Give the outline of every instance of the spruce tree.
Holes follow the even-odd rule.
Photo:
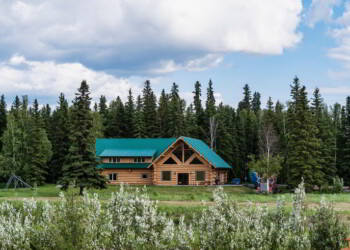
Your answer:
[[[136,103],[136,108],[134,118],[134,137],[137,138],[145,138],[146,136],[145,137],[146,130],[144,122],[144,117],[143,113],[142,100],[140,95],[138,95]]]
[[[119,96],[117,96],[116,100],[112,101],[109,107],[108,116],[108,122],[109,128],[108,126],[107,136],[111,138],[122,138],[126,137],[127,131],[127,126],[125,118],[126,117],[125,108],[123,103]]]
[[[0,101],[0,138],[1,138],[6,128],[7,124],[7,115],[6,104],[4,95],[2,95]],[[0,140],[0,153],[2,150],[2,146],[3,144],[2,140]]]
[[[157,122],[160,133],[160,137],[164,138],[168,138],[171,137],[170,132],[170,112],[170,100],[169,95],[165,93],[165,90],[163,89],[160,96],[158,105],[157,114]]]
[[[327,110],[323,102],[323,99],[318,88],[316,88],[314,92],[313,100],[311,109],[313,114],[313,117],[316,123],[317,132],[316,137],[321,140],[321,155],[319,159],[319,163],[321,167],[324,174],[325,180],[326,181],[331,184],[336,174],[336,163],[334,159],[335,150],[335,146],[334,142],[336,138],[335,137],[332,130],[332,122]]]
[[[261,99],[260,101],[261,96],[259,92],[254,92],[252,102],[252,106],[251,104],[253,112],[257,115],[260,112],[261,108]]]
[[[26,163],[24,168],[25,172],[25,178],[28,183],[34,184],[41,185],[45,183],[48,169],[47,164],[50,159],[52,155],[51,147],[51,143],[48,139],[45,128],[44,129],[45,125],[41,117],[39,109],[39,105],[37,99],[35,99],[33,105],[32,112],[30,120],[31,120],[30,128],[28,134],[28,160]]]
[[[127,127],[125,132],[125,136],[129,138],[132,138],[134,135],[134,122],[135,108],[134,97],[133,97],[131,89],[129,89],[129,94],[127,100],[127,101],[125,104],[125,123]]]
[[[157,100],[155,95],[151,87],[150,81],[148,79],[144,84],[142,99],[142,109],[143,121],[145,129],[145,136],[148,137],[153,138],[158,136],[159,132],[157,128],[157,125],[155,121],[157,113],[156,111],[157,107]]]
[[[89,87],[86,81],[82,81],[81,85],[76,94],[73,104],[70,122],[69,152],[63,167],[63,175],[60,181],[63,189],[67,189],[73,181],[80,190],[80,194],[82,195],[84,188],[104,188],[106,184],[105,178],[100,175],[99,171],[96,167],[98,163],[96,159],[95,150],[95,143],[92,132],[93,127],[93,123],[90,105],[91,101]]]
[[[52,118],[52,152],[53,152],[50,164],[49,171],[49,178],[50,182],[55,183],[61,178],[63,174],[62,172],[62,168],[66,160],[68,154],[69,148],[69,116],[70,118],[68,103],[63,93],[59,95],[58,106],[53,113]]]
[[[186,110],[185,117],[185,124],[184,135],[190,137],[194,137],[194,135],[196,135],[198,131],[197,130],[196,118],[192,102],[187,108]]]
[[[196,124],[197,128],[194,135],[193,136],[204,139],[203,138],[206,136],[203,134],[204,129],[206,128],[204,112],[202,105],[201,94],[201,85],[199,81],[198,80],[195,84],[195,89],[193,92],[194,96],[193,97],[193,102],[195,114]]]
[[[250,87],[249,86],[248,84],[245,84],[243,88],[243,93],[244,97],[242,101],[240,102],[238,107],[240,111],[241,110],[245,110],[243,109],[250,110],[251,110],[252,106],[251,101],[252,100]]]
[[[101,117],[102,122],[104,131],[104,136],[107,136],[108,132],[107,131],[109,127],[108,124],[108,111],[107,100],[105,96],[101,94],[98,106],[99,113]]]
[[[342,157],[340,165],[340,177],[344,179],[345,186],[346,185],[350,185],[350,96],[348,96],[346,100],[346,103],[343,115],[344,116],[343,120],[343,124],[342,127],[344,140],[342,152]]]
[[[321,186],[323,183],[323,173],[320,165],[318,161],[321,154],[321,142],[317,135],[318,131],[314,120],[311,114],[308,103],[309,103],[305,86],[300,87],[299,79],[296,76],[293,83],[291,93],[293,100],[290,105],[288,121],[290,126],[288,146],[288,164],[290,168],[290,184],[295,186],[299,184],[303,177],[307,187],[311,187],[313,185]]]
[[[178,85],[175,83],[173,83],[171,90],[169,108],[170,113],[169,118],[169,132],[170,136],[177,138],[183,134],[183,124],[184,120],[182,106],[182,102],[180,98],[179,93]]]

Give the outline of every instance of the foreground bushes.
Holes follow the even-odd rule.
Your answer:
[[[276,209],[269,211],[266,207],[249,204],[244,208],[238,208],[236,204],[228,199],[221,187],[213,193],[214,205],[207,208],[189,223],[185,223],[182,217],[176,226],[172,219],[165,216],[165,214],[158,211],[156,202],[150,200],[144,192],[128,193],[122,186],[119,192],[114,193],[106,204],[101,204],[96,194],[91,197],[85,192],[83,199],[78,201],[73,195],[61,196],[58,205],[53,205],[47,202],[42,204],[31,200],[26,200],[18,207],[6,202],[0,204],[0,249],[7,249],[339,249],[346,234],[346,228],[339,220],[331,204],[322,200],[314,214],[308,217],[303,184],[295,191],[292,213],[286,213],[283,199],[278,200]]]

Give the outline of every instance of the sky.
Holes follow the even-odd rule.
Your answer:
[[[0,0],[0,94],[4,94],[9,106],[15,95],[28,95],[31,101],[36,98],[43,104],[55,105],[61,92],[71,101],[81,81],[86,79],[90,86],[93,101],[97,101],[100,95],[105,95],[110,101],[119,96],[125,101],[130,87],[135,96],[141,93],[144,81],[149,79],[157,95],[164,89],[169,92],[173,81],[179,85],[181,96],[190,104],[195,81],[201,81],[204,99],[209,78],[213,81],[216,100],[235,107],[242,98],[244,84],[248,83],[252,91],[261,92],[263,108],[268,98],[285,102],[290,99],[290,85],[296,74],[307,88],[310,98],[315,87],[319,87],[326,103],[331,105],[337,102],[344,104],[346,96],[350,94],[350,0],[175,0],[46,0]]]

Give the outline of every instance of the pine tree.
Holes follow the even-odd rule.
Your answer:
[[[207,92],[206,108],[205,113],[205,120],[204,131],[202,131],[205,136],[205,140],[209,140],[207,139],[210,138],[210,119],[214,117],[216,114],[216,109],[215,102],[216,102],[214,94],[213,85],[213,84],[210,78],[208,85]]]
[[[182,135],[184,131],[183,130],[183,124],[184,120],[182,107],[182,103],[180,98],[179,93],[178,85],[175,83],[173,83],[171,90],[169,108],[170,113],[169,118],[169,133],[171,136],[176,138]]]
[[[98,106],[99,113],[101,117],[102,122],[104,131],[104,136],[107,136],[108,132],[107,131],[109,126],[108,125],[108,111],[107,100],[105,96],[101,94]]]
[[[341,159],[342,154],[341,154],[343,146],[342,143],[343,142],[342,138],[341,119],[341,111],[342,107],[339,103],[335,103],[332,108],[332,119],[333,125],[332,125],[334,136],[334,150],[335,148],[334,157],[334,161],[336,166],[337,172],[338,175],[339,173],[339,169],[340,169],[339,165],[340,163],[339,159]]]
[[[189,137],[193,137],[198,131],[197,130],[196,118],[192,102],[187,108],[186,110],[185,117],[185,128],[184,135]]]
[[[122,101],[119,96],[118,96],[115,101],[112,101],[109,107],[108,116],[108,125],[109,125],[107,133],[108,137],[113,138],[122,138],[126,137],[127,132],[127,128],[126,119],[125,120],[126,115],[124,105]]]
[[[323,173],[319,164],[318,160],[321,154],[321,150],[320,139],[316,138],[317,133],[317,129],[309,108],[307,94],[305,87],[306,86],[300,87],[299,79],[295,76],[291,92],[293,100],[290,105],[288,121],[290,128],[288,146],[288,162],[290,169],[290,183],[296,187],[303,177],[307,187],[314,185],[321,186],[323,183]]]
[[[243,99],[239,104],[238,109],[241,110],[245,110],[243,109],[250,110],[251,110],[252,106],[251,105],[252,96],[251,98],[251,92],[250,88],[248,84],[245,84],[243,88],[243,93],[244,97]]]
[[[0,139],[4,133],[5,130],[7,125],[7,115],[6,104],[4,95],[2,95],[0,101]],[[1,139],[0,141],[0,152],[2,151],[2,147],[3,143]]]
[[[145,128],[143,112],[142,101],[140,94],[137,98],[136,104],[136,108],[134,118],[134,137],[137,138],[145,138],[145,132],[146,128]]]
[[[254,92],[253,97],[252,104],[252,108],[253,112],[257,115],[260,112],[261,108],[261,99],[260,101],[261,96],[259,92]]]
[[[63,176],[60,181],[63,189],[67,189],[71,182],[75,182],[75,185],[80,188],[80,194],[82,194],[84,189],[93,187],[100,188],[104,188],[106,184],[105,178],[101,176],[97,168],[96,167],[98,163],[96,159],[95,150],[95,144],[92,132],[93,126],[93,122],[90,107],[91,100],[90,96],[89,87],[85,80],[84,82],[83,80],[73,103],[70,124],[71,122],[69,142],[69,152],[64,166],[63,167]]]
[[[63,93],[61,93],[59,97],[58,105],[57,109],[53,112],[52,119],[52,152],[53,152],[50,164],[49,171],[49,178],[50,182],[55,183],[61,178],[63,174],[62,172],[62,168],[66,160],[68,154],[69,148],[69,116],[70,118],[68,103]]]
[[[20,108],[22,104],[18,96],[16,95],[15,99],[11,107],[11,111],[12,113],[15,117],[16,118],[20,117],[19,116]]]
[[[346,100],[346,102],[345,109],[343,114],[344,118],[343,119],[343,123],[342,127],[344,140],[342,152],[342,158],[340,164],[340,175],[344,180],[345,185],[349,185],[350,183],[350,96],[348,96]]]
[[[314,95],[312,104],[312,108],[311,108],[316,125],[317,131],[316,137],[321,140],[321,155],[319,159],[319,164],[320,164],[325,177],[325,179],[328,183],[332,183],[334,178],[336,174],[336,162],[334,161],[335,147],[334,140],[336,139],[333,133],[332,128],[332,122],[330,118],[326,107],[324,106],[323,99],[318,88],[315,88]]]
[[[131,89],[129,89],[129,93],[127,102],[125,104],[125,123],[127,126],[126,132],[125,135],[126,137],[131,138],[134,136],[134,120],[135,110],[134,97],[133,97]]]
[[[27,161],[24,168],[25,172],[25,178],[28,183],[34,184],[41,185],[45,183],[48,169],[47,164],[50,159],[52,155],[51,147],[51,143],[48,139],[45,129],[45,125],[41,117],[39,109],[39,105],[37,99],[35,99],[33,105],[31,119],[30,129],[28,133],[29,136],[28,141],[28,163]]]
[[[197,129],[196,130],[194,135],[193,133],[193,136],[199,138],[204,139],[205,135],[203,133],[204,129],[206,128],[204,112],[203,110],[201,98],[201,85],[199,81],[198,80],[195,84],[195,89],[193,93],[194,94],[193,101]]]
[[[158,105],[157,114],[157,122],[160,133],[161,138],[166,138],[171,137],[170,132],[170,116],[169,118],[170,112],[170,107],[169,95],[165,93],[165,90],[163,89],[160,96]]]
[[[157,109],[157,100],[155,95],[151,87],[150,81],[148,80],[147,80],[144,85],[143,91],[142,102],[142,107],[143,121],[145,128],[145,136],[148,137],[153,138],[158,136],[159,132],[157,128],[157,125],[155,121],[157,113],[156,111]]]

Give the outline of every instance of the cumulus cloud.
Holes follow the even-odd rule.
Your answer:
[[[186,63],[180,64],[182,63],[177,63],[173,60],[162,61],[159,63],[159,67],[155,67],[157,68],[151,70],[151,73],[158,74],[170,73],[176,71],[180,70],[191,71],[202,71],[214,68],[220,65],[223,60],[224,59],[222,55],[214,54],[207,54],[206,56],[187,61]]]
[[[52,61],[37,61],[27,60],[24,56],[15,55],[6,61],[0,63],[0,87],[3,94],[27,94],[31,96],[44,96],[57,98],[60,92],[65,93],[68,98],[72,99],[80,83],[84,79],[89,83],[92,96],[95,100],[101,95],[106,95],[108,99],[115,99],[118,95],[125,100],[130,87],[136,95],[141,92],[140,87],[137,83],[133,82],[126,78],[118,78],[104,72],[95,71],[88,68],[79,63],[56,63]]]
[[[314,27],[317,22],[321,21],[325,21],[327,22],[332,20],[333,10],[334,7],[339,6],[342,2],[342,0],[312,0],[312,2],[307,13],[307,18],[308,24],[310,27]]]
[[[167,0],[93,0],[89,1],[79,0],[72,1],[66,0],[26,0],[14,1],[0,0],[0,34],[2,38],[0,42],[0,50],[6,55],[19,53],[33,60],[52,60],[64,62],[72,62],[78,60],[84,64],[96,68],[121,67],[135,67],[143,70],[156,62],[162,61],[165,66],[165,71],[187,68],[194,70],[202,70],[207,64],[202,60],[211,60],[210,56],[222,53],[241,52],[268,54],[282,54],[284,49],[292,47],[299,43],[302,37],[301,33],[297,31],[300,20],[300,14],[302,10],[302,0],[234,0],[179,0],[175,1]]]

